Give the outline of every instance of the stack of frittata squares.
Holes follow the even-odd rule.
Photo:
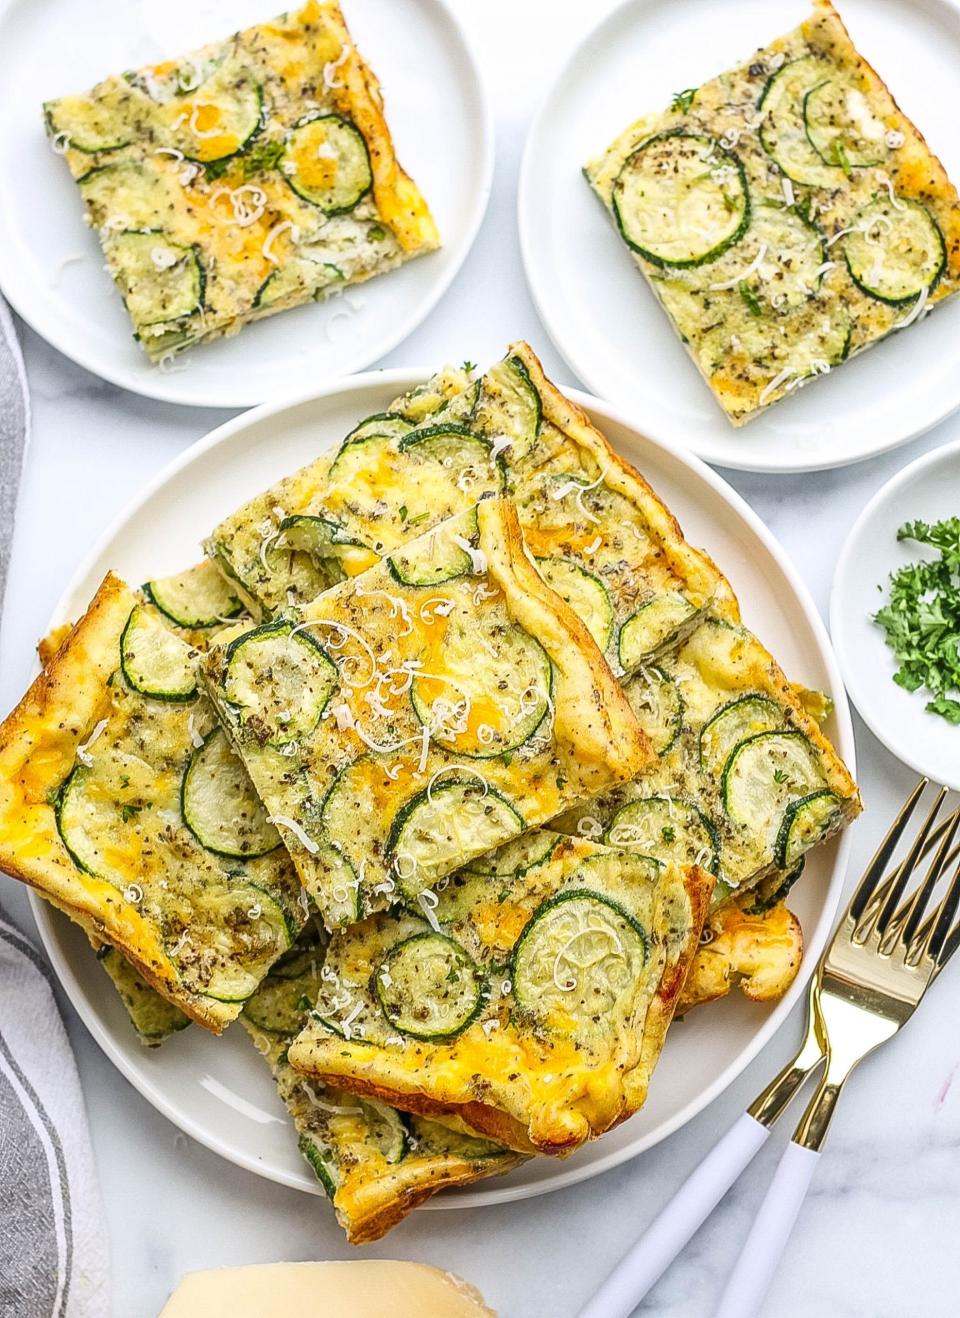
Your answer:
[[[201,566],[135,590],[108,576],[79,624],[47,647],[45,669],[0,731],[0,862],[86,929],[144,1041],[153,1045],[192,1020],[217,1033],[239,1017],[272,1070],[308,1158],[353,1242],[374,1239],[437,1189],[504,1172],[534,1153],[565,1155],[640,1109],[672,1016],[740,984],[749,997],[768,1000],[785,992],[800,962],[801,930],[781,902],[806,854],[859,811],[857,788],[815,721],[825,702],[792,686],[741,620],[731,588],[639,475],[550,381],[522,342],[482,377],[449,368],[358,425],[337,448],[251,500],[212,532]]]

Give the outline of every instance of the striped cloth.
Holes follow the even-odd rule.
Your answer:
[[[108,1318],[110,1309],[107,1231],[95,1173],[83,1100],[74,1059],[54,996],[51,970],[36,949],[6,918],[0,908],[0,1317],[5,1318]]]

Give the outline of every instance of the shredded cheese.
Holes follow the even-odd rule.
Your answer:
[[[94,727],[86,741],[77,746],[76,756],[85,766],[90,767],[93,763],[92,757],[89,753],[90,748],[102,734],[108,724],[108,719],[101,719]]]
[[[277,826],[285,828],[291,831],[304,848],[311,854],[319,853],[319,845],[311,839],[301,825],[291,818],[283,815],[267,816],[267,822]]]

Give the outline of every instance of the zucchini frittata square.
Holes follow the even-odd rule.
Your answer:
[[[524,534],[543,579],[576,609],[617,674],[631,671],[692,628],[717,591],[721,576],[711,561],[684,539],[680,526],[641,475],[616,455],[585,414],[548,380],[530,346],[521,342],[480,379],[450,368],[356,427],[333,455],[324,456],[247,503],[214,531],[207,548],[256,611],[265,614],[308,599],[338,580],[356,573],[436,523],[471,506],[483,494],[505,491],[514,499]]]
[[[727,417],[739,426],[803,384],[914,321],[956,291],[960,274],[960,210],[956,189],[914,125],[903,115],[884,83],[856,50],[829,0],[816,0],[811,18],[731,71],[676,96],[670,110],[638,120],[584,171]]]
[[[79,923],[96,941],[113,945],[131,964],[139,977],[192,1019],[218,1033],[233,1020],[272,962],[289,947],[304,919],[298,877],[197,682],[193,667],[198,652],[165,625],[157,608],[108,575],[86,613],[0,729],[0,869],[30,884]],[[146,1033],[163,1033],[167,1021]],[[126,988],[137,997],[137,982]]]
[[[317,1003],[309,1023],[289,1048],[289,1061],[296,1070],[423,1114],[454,1112],[473,1128],[521,1152],[567,1153],[640,1109],[681,988],[695,952],[714,880],[703,869],[662,865],[651,859],[540,830],[512,843],[439,890],[429,922],[409,913],[380,914],[332,937]]]
[[[392,553],[374,568],[321,594],[313,603],[216,646],[203,661],[206,686],[273,820],[278,823],[305,884],[331,929],[403,899],[424,910],[436,900],[432,884],[465,862],[649,766],[654,756],[619,686],[578,617],[540,579],[527,553],[515,513],[507,500],[490,498]]]
[[[194,344],[235,333],[251,321],[314,300],[388,270],[439,245],[437,231],[423,196],[397,162],[376,78],[354,46],[336,0],[308,0],[303,7],[177,59],[103,80],[87,94],[66,96],[43,106],[48,134],[74,176],[141,345],[154,362]]]

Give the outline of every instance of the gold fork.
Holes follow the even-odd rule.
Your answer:
[[[960,853],[955,841],[960,825],[960,809],[937,823],[947,792],[940,788],[903,861],[887,872],[911,816],[929,782],[923,778],[907,799],[866,869],[810,983],[806,1032],[798,1052],[696,1169],[582,1311],[579,1318],[627,1318],[767,1140],[771,1128],[808,1077],[826,1061],[824,1073],[781,1162],[715,1314],[715,1318],[754,1318],[762,1303],[809,1186],[834,1110],[846,1080],[860,1061],[899,1030],[915,1010],[927,988],[960,944],[960,932],[954,922],[960,900],[960,865],[958,861],[944,898],[927,914],[936,887]],[[916,868],[933,852],[924,877],[908,896],[904,896]]]

